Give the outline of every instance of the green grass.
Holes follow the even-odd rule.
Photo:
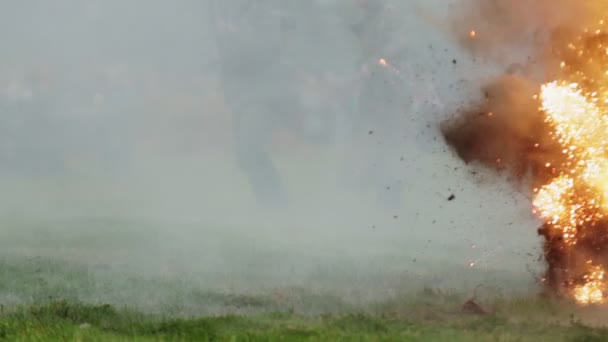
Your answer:
[[[218,232],[213,236],[221,238],[222,253],[226,253],[229,269],[201,268],[198,275],[187,273],[214,253],[183,254],[176,264],[169,264],[168,274],[140,270],[145,266],[154,269],[181,250],[170,248],[168,253],[159,242],[196,251],[201,247],[213,247],[217,242],[170,240],[145,223],[129,222],[87,221],[86,229],[76,229],[72,222],[7,224],[0,232],[0,340],[35,340],[44,341],[65,340],[88,341],[102,340],[267,341],[506,341],[608,341],[608,331],[604,327],[602,308],[578,308],[571,303],[539,297],[534,294],[510,295],[485,285],[478,301],[491,315],[481,316],[464,314],[460,308],[472,294],[431,288],[419,289],[415,276],[396,279],[403,288],[386,287],[396,291],[358,301],[359,288],[335,292],[335,288],[352,283],[380,293],[383,289],[372,286],[386,280],[390,272],[366,273],[353,277],[361,268],[329,267],[314,270],[310,279],[300,278],[290,284],[266,288],[254,286],[244,291],[240,289],[265,276],[256,273],[266,268],[247,266],[235,267],[245,262],[264,265],[288,256],[279,249],[270,253],[266,249],[250,254],[242,254],[249,245],[227,232]],[[361,284],[365,279],[377,277],[382,281]],[[191,268],[174,270],[192,260]],[[334,287],[320,286],[330,282]]]
[[[420,292],[397,295],[392,299],[361,307],[350,306],[333,297],[329,297],[304,289],[293,289],[282,298],[271,295],[252,295],[204,290],[178,283],[144,278],[120,276],[106,279],[95,276],[86,269],[69,263],[43,258],[14,258],[0,260],[0,294],[12,294],[14,301],[2,300],[0,308],[0,340],[37,340],[42,341],[65,340],[93,341],[97,340],[272,341],[489,341],[603,341],[608,339],[608,330],[590,326],[601,322],[588,319],[601,316],[601,308],[579,308],[567,302],[533,296],[517,298],[496,297],[479,301],[491,314],[484,316],[463,314],[460,308],[467,298],[455,293],[445,292],[428,288]],[[154,310],[146,310],[145,305],[134,305],[147,311],[135,310],[133,304],[147,299],[164,303]],[[98,298],[100,291],[112,292],[112,304],[101,303]],[[310,314],[305,305],[326,308],[326,313]]]
[[[514,323],[499,314],[485,317],[464,317],[460,315],[429,321],[403,318],[396,315],[362,314],[303,316],[291,313],[271,314],[248,316],[224,316],[184,319],[169,319],[116,309],[107,305],[96,306],[62,301],[55,301],[47,304],[22,307],[0,315],[0,338],[8,340],[38,340],[42,341],[61,340],[120,340],[257,341],[278,340],[301,341],[350,341],[354,340],[373,341],[605,341],[608,337],[608,330],[588,327],[576,322],[566,324],[550,323],[540,324],[529,322]]]

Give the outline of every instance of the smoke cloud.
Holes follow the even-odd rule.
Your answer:
[[[578,31],[585,23],[599,22],[601,2],[559,1],[486,1],[466,0],[452,4],[453,13],[445,26],[454,34],[460,45],[471,53],[473,57],[495,65],[500,72],[491,78],[482,89],[482,101],[473,103],[454,114],[453,118],[442,123],[441,128],[447,143],[453,147],[460,158],[467,162],[478,162],[494,170],[508,170],[515,179],[522,180],[532,175],[527,181],[534,180],[535,186],[547,179],[543,174],[546,162],[557,162],[562,159],[561,149],[551,137],[539,108],[538,94],[542,83],[559,78],[562,73],[559,63],[574,52],[566,51],[567,42],[575,38]]]
[[[600,207],[595,204],[595,195],[599,190],[585,181],[577,178],[573,160],[583,164],[588,161],[570,151],[587,146],[582,141],[580,146],[564,137],[559,125],[552,121],[547,109],[541,110],[541,84],[557,80],[573,84],[583,90],[585,101],[603,91],[605,85],[604,72],[606,64],[605,49],[607,38],[603,28],[607,5],[599,1],[464,1],[456,4],[453,18],[448,26],[456,35],[460,44],[474,56],[494,64],[502,71],[483,87],[483,101],[472,104],[440,125],[445,140],[465,163],[474,162],[492,170],[507,173],[528,194],[543,192],[545,186],[559,188],[564,194],[551,193],[547,195],[547,207],[554,211],[552,216],[543,216],[546,220],[539,232],[545,239],[545,257],[548,267],[545,279],[547,287],[553,292],[573,295],[580,303],[590,303],[590,293],[595,293],[596,301],[603,300],[602,288],[606,285],[595,279],[606,265],[606,235],[608,230]],[[568,99],[561,95],[554,104],[567,117],[576,116],[576,110],[586,110],[575,105],[567,108]],[[565,128],[573,126],[588,134],[594,129],[573,120],[565,123]],[[561,176],[574,183],[573,187],[564,190],[554,183]],[[583,211],[587,218],[583,220],[576,219]],[[593,156],[601,161],[606,157],[601,154]],[[593,113],[585,112],[586,116],[593,120]],[[599,101],[593,105],[602,106]]]
[[[488,229],[487,220],[511,223],[515,215],[505,209],[497,219],[496,208],[513,199],[512,192],[463,188],[468,171],[454,172],[460,163],[446,153],[437,125],[444,107],[459,101],[455,84],[466,85],[465,65],[463,51],[420,17],[414,7],[430,1],[361,1],[141,0],[25,0],[0,2],[0,39],[3,43],[0,67],[0,238],[2,260],[17,260],[15,268],[26,270],[33,256],[48,259],[91,273],[91,291],[73,292],[75,286],[47,266],[51,292],[57,287],[85,301],[158,306],[150,297],[174,304],[185,288],[241,294],[298,293],[331,294],[349,301],[374,301],[427,286],[467,291],[481,282],[508,290],[529,291],[531,281],[523,269],[534,241],[522,227],[530,223],[527,216],[512,224],[521,240],[499,238],[500,232]],[[118,280],[134,276],[171,281],[174,290],[125,285]],[[0,297],[18,302],[33,297],[17,289],[0,291]],[[434,12],[446,11],[448,0],[437,0]],[[63,294],[49,293],[35,289],[40,297],[63,298]],[[521,137],[532,127],[517,126]],[[512,80],[528,87],[525,79]]]

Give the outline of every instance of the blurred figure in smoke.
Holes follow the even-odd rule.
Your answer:
[[[265,204],[278,205],[285,203],[286,195],[282,181],[268,150],[274,127],[288,116],[297,98],[293,88],[294,72],[282,57],[283,32],[286,28],[280,2],[239,0],[210,0],[215,22],[217,42],[221,64],[221,79],[225,102],[233,116],[236,154],[239,166],[247,175],[257,199]]]
[[[24,134],[20,131],[23,125],[23,116],[21,112],[28,104],[32,100],[33,94],[31,88],[27,86],[23,74],[20,78],[15,73],[16,68],[12,67],[13,75],[2,75],[7,77],[2,80],[0,92],[0,111],[2,115],[0,117],[0,161],[3,166],[1,171],[6,172],[11,168],[15,168],[15,160],[19,153],[19,137]]]
[[[314,18],[315,5],[311,2],[271,0],[212,0],[210,4],[214,15],[218,49],[221,62],[221,80],[225,102],[233,116],[236,154],[239,167],[247,174],[257,200],[264,204],[272,206],[285,205],[287,197],[282,180],[273,161],[269,150],[274,132],[279,128],[285,128],[310,142],[326,143],[331,140],[332,128],[326,96],[316,82],[324,78],[319,76],[320,72],[296,57],[298,47],[304,46],[300,40],[310,32],[298,25],[312,26],[305,20]]]
[[[59,175],[65,171],[66,156],[62,148],[63,128],[56,116],[58,109],[59,79],[49,66],[39,66],[29,69],[25,68],[9,82],[3,92],[2,104],[3,110],[3,124],[2,151],[3,171],[20,175],[36,176],[51,175]]]
[[[404,123],[401,119],[404,104],[402,103],[403,93],[399,69],[396,63],[400,55],[400,45],[396,45],[392,35],[398,31],[390,25],[395,25],[383,1],[358,0],[357,4],[363,12],[361,19],[352,26],[359,42],[362,56],[361,64],[361,75],[355,117],[354,131],[357,150],[362,151],[364,156],[371,155],[373,161],[365,160],[367,165],[358,164],[357,168],[361,177],[358,183],[372,188],[382,205],[390,208],[401,206],[402,193],[399,170],[400,162],[400,146],[403,141],[402,136]]]

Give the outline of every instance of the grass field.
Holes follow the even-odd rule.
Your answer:
[[[471,296],[467,281],[457,282],[466,273],[470,284],[490,279],[507,287],[517,286],[530,275],[486,270],[473,271],[450,263],[445,258],[440,262],[425,261],[416,274],[416,264],[406,265],[414,274],[402,275],[396,266],[411,256],[393,251],[388,243],[384,255],[361,249],[362,259],[371,259],[370,263],[362,264],[347,254],[343,259],[322,249],[312,250],[307,245],[290,245],[278,238],[272,248],[254,245],[252,235],[227,231],[206,231],[204,235],[213,241],[196,240],[190,244],[179,236],[194,237],[187,228],[176,228],[168,236],[161,226],[143,222],[86,219],[37,222],[17,220],[6,224],[0,234],[0,338],[10,340],[216,340],[239,341],[262,340],[320,340],[519,341],[602,341],[608,339],[608,329],[601,328],[605,321],[603,308],[579,308],[569,303],[537,296],[535,291],[512,293],[488,285],[481,289],[477,301],[487,312],[487,316],[463,312],[462,306]],[[302,270],[285,270],[282,263],[299,265]],[[424,277],[426,273],[439,274],[448,279],[442,283],[435,277]],[[221,260],[217,260],[219,251],[210,249],[214,245],[222,246]],[[85,222],[88,229],[75,229]],[[446,283],[452,282],[454,289],[450,290]]]
[[[304,316],[288,313],[247,316],[224,316],[184,319],[170,319],[117,310],[110,306],[96,306],[56,301],[45,305],[30,306],[16,309],[9,313],[3,313],[0,319],[0,335],[3,339],[20,340],[194,340],[202,341],[209,340],[243,341],[262,340],[321,340],[334,341],[339,340],[450,341],[605,341],[608,337],[608,330],[588,327],[574,321],[566,324],[553,323],[549,321],[552,304],[538,302],[534,304],[546,308],[536,313],[550,315],[545,323],[524,321],[516,322],[511,320],[506,312],[497,313],[483,318],[454,316],[445,313],[443,317],[413,317],[416,305],[402,314],[388,311],[382,314],[362,314],[356,313],[340,315]]]
[[[497,200],[495,194],[473,198],[460,189],[457,201],[447,203],[443,185],[430,180],[412,183],[413,193],[426,193],[428,198],[411,198],[403,212],[370,211],[370,203],[348,202],[336,194],[322,201],[312,196],[293,203],[294,209],[267,216],[246,201],[244,185],[235,181],[198,184],[178,180],[166,185],[150,175],[148,180],[111,186],[91,182],[56,184],[5,183],[6,198],[0,198],[0,337],[9,340],[230,340],[327,340],[514,341],[605,340],[608,332],[601,328],[605,320],[601,308],[578,308],[568,303],[539,298],[534,276],[527,271],[528,263],[537,272],[534,232],[518,222],[508,226],[515,214],[477,204]],[[477,301],[490,315],[464,314],[461,308],[480,283]],[[331,179],[316,183],[313,194],[331,192]],[[185,169],[183,179],[211,170],[199,166]],[[290,183],[299,194],[312,185],[294,178]],[[218,224],[199,221],[191,213],[207,218],[213,216]],[[311,164],[310,169],[310,174],[323,174],[319,165]],[[427,183],[436,185],[438,191],[428,189]],[[469,260],[476,260],[475,267],[469,267]],[[221,179],[219,174],[204,179]]]
[[[0,338],[10,340],[216,340],[239,341],[262,340],[335,340],[501,341],[605,341],[608,337],[608,329],[591,327],[602,324],[604,313],[601,308],[578,308],[568,303],[533,296],[513,298],[497,297],[480,301],[489,315],[468,314],[462,311],[462,304],[468,299],[460,295],[428,288],[414,293],[404,293],[387,300],[354,306],[337,297],[320,295],[309,290],[300,289],[265,295],[237,294],[214,290],[201,290],[185,284],[184,280],[166,280],[124,275],[106,278],[74,263],[43,258],[5,257],[0,265],[0,292],[3,296],[0,317]],[[110,305],[96,298],[104,298],[114,303]]]

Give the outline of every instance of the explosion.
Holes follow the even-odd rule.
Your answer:
[[[547,161],[546,166],[557,176],[539,189],[533,189],[536,194],[533,202],[534,212],[544,220],[546,228],[544,234],[553,244],[559,246],[560,254],[566,254],[569,260],[576,259],[577,254],[589,258],[582,267],[584,274],[577,279],[567,274],[563,275],[566,289],[571,291],[577,301],[584,304],[603,302],[605,285],[603,281],[604,266],[596,263],[594,255],[599,254],[592,251],[585,251],[586,247],[578,248],[579,241],[584,240],[586,235],[596,236],[588,230],[598,229],[597,224],[601,222],[608,207],[605,198],[607,194],[608,168],[608,151],[604,137],[608,132],[605,110],[601,108],[601,102],[592,94],[584,94],[576,83],[562,84],[552,82],[541,86],[541,112],[546,116],[545,121],[553,130],[549,132],[559,144],[565,157],[557,166]],[[571,262],[567,262],[566,271],[582,268]],[[606,246],[595,249],[601,253]]]
[[[502,76],[484,88],[485,101],[474,110],[467,110],[455,120],[444,123],[442,130],[447,143],[451,145],[465,162],[476,162],[499,171],[508,171],[519,184],[525,184],[532,197],[532,211],[544,222],[538,233],[545,239],[544,254],[548,268],[543,280],[548,292],[570,298],[583,305],[608,302],[608,281],[604,276],[608,266],[608,32],[604,19],[595,19],[598,14],[608,15],[608,7],[598,1],[562,2],[586,15],[569,20],[567,16],[543,15],[529,17],[530,21],[549,31],[549,43],[536,54],[544,69],[544,80],[537,82],[528,74]],[[478,52],[485,47],[478,37],[489,35],[478,30],[461,33],[471,41],[466,46]],[[542,7],[543,0],[529,6],[538,10],[555,11],[555,4]],[[500,36],[504,40],[515,36],[519,27],[509,26],[510,31]],[[488,16],[484,26],[491,33],[493,16]],[[524,6],[524,2],[502,3],[507,7]],[[548,28],[546,18],[551,18],[554,25]],[[479,6],[487,6],[473,0]]]

